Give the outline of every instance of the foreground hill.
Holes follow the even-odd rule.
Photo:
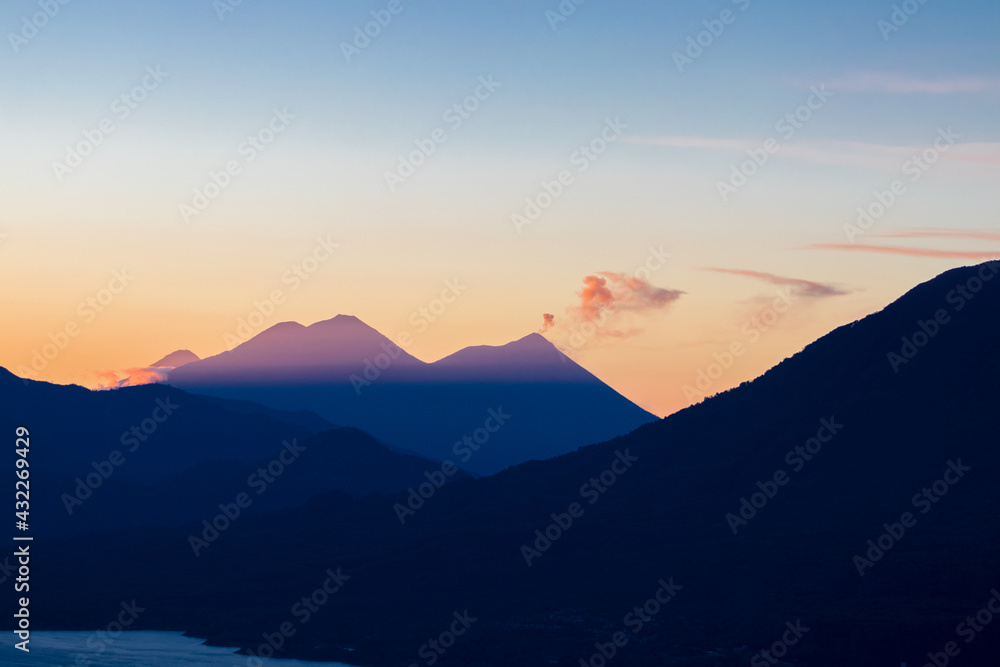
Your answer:
[[[423,363],[357,318],[341,315],[306,327],[293,321],[275,325],[234,349],[172,370],[169,383],[189,391],[228,398],[245,399],[287,410],[308,409],[337,424],[355,426],[391,444],[437,460],[451,460],[474,473],[491,474],[518,463],[556,456],[627,432],[656,419],[579,366],[537,333],[503,346],[469,347],[434,363]]]
[[[285,655],[339,660],[358,665],[498,665],[758,665],[922,665],[953,641],[964,665],[991,666],[1000,652],[1000,629],[975,618],[1000,588],[1000,504],[998,430],[1000,423],[1000,277],[985,265],[950,271],[910,292],[881,312],[836,330],[754,381],[620,438],[545,462],[524,464],[488,479],[460,481],[440,489],[400,523],[396,505],[408,503],[407,493],[352,501],[342,496],[317,497],[300,509],[242,519],[197,559],[186,541],[194,527],[38,543],[37,573],[47,584],[33,600],[40,625],[55,628],[102,628],[122,600],[137,599],[147,610],[138,623],[142,628],[177,628],[258,653],[266,637]],[[342,586],[303,622],[289,606],[322,587],[332,571]],[[456,614],[470,626],[440,654],[442,634],[455,629]],[[288,621],[292,634],[274,635]]]
[[[0,368],[0,430],[13,435],[17,426],[27,425],[31,433],[31,505],[33,534],[63,534],[137,526],[165,526],[201,520],[217,513],[219,503],[244,491],[261,498],[250,512],[299,505],[314,495],[336,491],[355,496],[396,491],[425,481],[424,472],[440,469],[440,462],[395,452],[357,429],[338,428],[311,412],[287,412],[247,402],[196,396],[168,386],[148,385],[103,391],[24,380]],[[280,470],[280,484],[257,470]],[[4,458],[14,471],[15,457],[13,446]],[[456,470],[447,481],[466,476]]]

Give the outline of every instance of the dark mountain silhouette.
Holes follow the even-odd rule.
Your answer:
[[[58,385],[20,378],[0,368],[0,399],[6,407],[0,418],[3,427],[12,430],[18,424],[30,425],[33,437],[46,444],[33,452],[39,467],[50,473],[80,474],[88,471],[93,461],[103,461],[115,448],[127,455],[126,462],[118,467],[114,476],[136,482],[155,482],[184,469],[199,461],[211,458],[256,461],[278,450],[285,439],[306,437],[316,431],[296,423],[299,416],[280,419],[281,412],[270,408],[238,413],[229,411],[215,400],[195,395],[164,385],[148,385],[95,392],[75,385]]]
[[[62,534],[140,526],[169,526],[213,516],[218,504],[244,490],[262,496],[251,511],[271,510],[301,504],[313,495],[335,491],[355,496],[391,492],[424,482],[424,472],[440,469],[440,463],[392,451],[357,429],[339,429],[308,411],[287,412],[242,401],[197,396],[161,384],[102,391],[24,380],[0,368],[0,399],[5,407],[0,420],[3,432],[13,433],[18,425],[28,425],[34,445],[31,452],[34,534]],[[282,467],[281,483],[269,484],[267,495],[248,487],[248,479],[285,449],[288,442],[296,446],[294,464]],[[466,476],[456,471],[447,481]]]
[[[351,500],[342,495],[317,496],[303,507],[241,519],[196,559],[186,541],[193,527],[35,542],[34,574],[48,583],[32,600],[40,628],[101,628],[122,600],[140,599],[148,610],[137,625],[147,629],[182,628],[219,644],[243,646],[254,651],[289,618],[289,603],[317,589],[332,568],[351,577],[310,619],[282,642],[277,654],[379,666],[426,664],[418,653],[447,629],[455,613],[469,612],[476,622],[435,663],[439,665],[601,665],[592,655],[613,650],[621,665],[923,665],[953,640],[964,665],[993,665],[1000,649],[1000,632],[985,624],[967,644],[957,625],[984,608],[998,588],[1000,553],[1000,449],[996,447],[1000,413],[1000,281],[993,264],[952,270],[914,289],[877,314],[837,329],[757,379],[635,432],[552,460],[521,465],[486,479],[459,481],[439,489],[401,526],[393,505],[409,502],[405,493]],[[665,586],[675,588],[669,604],[654,603]]]
[[[235,349],[176,369],[169,378],[171,385],[202,394],[248,400],[286,410],[306,408],[335,423],[355,426],[390,444],[437,460],[451,460],[471,471],[485,475],[528,460],[549,458],[629,431],[656,419],[579,366],[537,333],[500,347],[483,346],[467,348],[434,363],[423,363],[353,316],[339,316],[307,327],[291,322],[275,325]]]
[[[301,448],[294,463],[287,465],[284,472],[271,484],[254,483],[251,487],[255,510],[261,511],[301,505],[314,496],[326,493],[333,489],[353,497],[362,497],[378,493],[386,494],[417,486],[427,481],[427,474],[441,469],[441,463],[418,457],[397,454],[376,441],[368,434],[354,428],[343,428],[320,433],[297,443]],[[171,493],[192,495],[190,489],[197,489],[204,508],[215,510],[220,494],[224,497],[248,490],[247,478],[256,472],[267,467],[269,460],[248,464],[238,462],[206,461],[158,484],[157,488]],[[448,481],[467,478],[468,474],[458,471],[447,476]]]
[[[230,412],[239,414],[268,416],[279,421],[297,424],[314,433],[333,429],[338,427],[310,410],[279,410],[248,401],[229,399],[211,396],[199,396],[221,406]]]

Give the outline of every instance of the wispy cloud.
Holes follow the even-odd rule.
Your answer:
[[[816,164],[891,170],[899,169],[903,163],[927,149],[928,145],[898,146],[841,140],[797,140],[793,143],[782,143],[776,156]],[[745,158],[747,149],[760,149],[763,139],[742,139],[663,135],[659,136],[632,136],[623,138],[627,143],[683,149],[699,149],[740,155]],[[940,159],[963,162],[1000,163],[1000,142],[957,143],[946,152],[940,153]]]
[[[996,240],[1000,241],[1000,231],[974,230],[935,228],[917,228],[898,232],[870,235],[874,238],[953,238],[987,240]]]
[[[673,135],[656,135],[654,136],[627,136],[622,139],[630,143],[668,147],[709,149],[730,152],[741,152],[754,146],[754,141],[741,139],[730,139]]]
[[[872,144],[862,142],[813,140],[809,141],[798,141],[793,144],[782,144],[777,154],[782,157],[813,163],[870,168],[894,168],[918,150],[913,148]],[[736,154],[745,158],[747,149],[759,149],[763,139],[731,139],[667,135],[663,136],[634,136],[625,138],[626,142],[668,148],[697,149]]]
[[[965,143],[957,144],[946,154],[944,154],[945,159],[968,162],[980,162],[994,164],[1000,163],[1000,143],[993,142],[975,143]]]
[[[780,276],[771,273],[743,270],[707,267],[702,270],[753,278],[771,284],[790,288],[793,296],[809,298],[816,298],[845,295],[851,291],[834,285],[799,279]]]
[[[859,245],[845,244],[827,244],[812,244],[804,247],[804,249],[821,250],[829,250],[863,252],[913,256],[945,258],[974,259],[994,259],[1000,257],[1000,251],[956,251],[890,246]]]
[[[856,71],[827,83],[831,89],[849,92],[880,92],[894,94],[931,94],[940,95],[964,93],[985,93],[1000,92],[1000,78],[969,75],[931,79],[893,72],[877,71]]]

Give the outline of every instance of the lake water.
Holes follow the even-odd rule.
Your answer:
[[[235,649],[204,646],[201,639],[185,637],[179,632],[136,631],[123,633],[109,644],[98,643],[94,632],[31,632],[30,654],[14,648],[17,639],[9,630],[0,634],[0,665],[32,667],[248,667],[248,656],[234,654]],[[341,663],[277,660],[261,660],[268,667],[352,667]],[[100,652],[88,647],[88,638],[92,647],[103,646],[104,650]]]

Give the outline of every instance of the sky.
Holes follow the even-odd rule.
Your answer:
[[[393,339],[409,333],[408,352],[430,362],[471,344],[503,344],[537,330],[627,397],[660,416],[754,377],[832,329],[879,310],[914,285],[953,267],[1000,257],[1000,125],[1000,4],[984,1],[806,3],[772,0],[642,2],[507,0],[503,3],[409,0],[263,2],[259,0],[100,1],[9,0],[0,6],[0,147],[0,308],[0,366],[36,379],[95,387],[106,372],[144,366],[178,348],[209,357],[280,321],[313,322],[351,313]]]

